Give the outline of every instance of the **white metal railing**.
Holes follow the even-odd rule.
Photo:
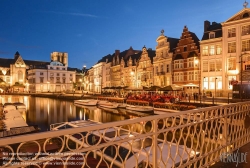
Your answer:
[[[61,164],[65,166],[72,164],[80,164],[84,167],[117,167],[206,167],[219,160],[221,155],[227,152],[229,153],[250,142],[250,128],[246,128],[245,122],[250,114],[250,102],[243,102],[241,103],[198,109],[176,113],[150,116],[127,120],[95,125],[84,127],[72,128],[5,138],[0,139],[0,162],[1,166],[12,167],[24,167],[31,164],[35,167],[46,167],[46,165]]]

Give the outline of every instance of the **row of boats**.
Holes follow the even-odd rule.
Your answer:
[[[14,102],[16,103],[6,103],[5,102],[4,107],[6,110],[11,109],[26,109],[26,105],[24,103],[18,102]]]
[[[104,100],[84,99],[86,100],[76,100],[75,99],[74,104],[86,106],[98,106],[104,108],[116,109],[117,108],[126,108],[128,110],[143,112],[150,112],[154,111],[154,108],[150,106],[145,106],[133,105],[129,105],[125,103],[121,103],[111,102]]]

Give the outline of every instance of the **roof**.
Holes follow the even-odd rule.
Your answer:
[[[194,42],[196,45],[199,50],[200,48],[200,46],[199,41],[200,41],[198,37],[197,37],[195,33],[189,31],[189,32],[191,36],[194,41]]]
[[[176,48],[178,43],[180,39],[169,37],[167,38],[167,42],[169,42],[170,47],[169,45],[170,49],[170,52],[174,52],[175,48]]]
[[[0,67],[10,67],[10,64],[14,64],[15,62],[15,60],[13,59],[0,58]]]
[[[222,36],[222,25],[219,23],[213,22],[209,27],[208,25],[207,31],[205,31],[203,35],[202,40],[208,40],[209,38],[209,33],[211,32],[215,32],[215,38],[223,37]]]

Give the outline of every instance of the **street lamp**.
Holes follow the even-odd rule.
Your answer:
[[[240,78],[241,82],[240,87],[240,98],[242,103],[243,99],[243,94],[242,96],[243,92],[243,88],[242,84],[243,76],[243,68],[242,63],[244,63],[246,62],[242,60],[242,58],[246,53],[246,49],[245,52],[239,57],[241,58],[240,61],[241,70],[240,73]]]
[[[217,76],[215,79],[215,91],[214,100],[216,97],[216,92],[217,80]],[[215,102],[216,104],[216,101]]]
[[[47,88],[48,92],[50,92],[49,87],[50,82],[48,80],[47,83]]]

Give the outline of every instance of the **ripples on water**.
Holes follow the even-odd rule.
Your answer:
[[[94,106],[89,107],[87,106],[83,107],[79,106],[75,106],[72,101],[68,101],[48,98],[44,98],[27,96],[20,96],[2,95],[0,98],[0,103],[13,102],[11,103],[17,102],[21,102],[25,104],[27,110],[22,112],[23,117],[26,121],[28,125],[38,125],[41,131],[45,131],[49,130],[51,124],[63,122],[68,122],[78,120],[86,120],[90,119],[96,121],[105,123],[106,122],[118,121],[140,117],[140,116],[133,114],[128,113],[125,109],[101,109]]]

